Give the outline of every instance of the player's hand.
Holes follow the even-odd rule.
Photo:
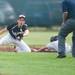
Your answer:
[[[36,49],[32,49],[33,52],[38,52],[38,50]]]

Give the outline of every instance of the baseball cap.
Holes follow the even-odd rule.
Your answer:
[[[19,15],[19,18],[25,18],[27,16],[23,15]]]

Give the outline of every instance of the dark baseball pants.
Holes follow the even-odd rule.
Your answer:
[[[58,42],[58,54],[61,55],[65,55],[65,40],[68,34],[72,32],[73,32],[72,41],[72,56],[75,57],[75,19],[68,19],[64,24],[63,23],[59,33],[59,35],[58,39],[59,37]]]

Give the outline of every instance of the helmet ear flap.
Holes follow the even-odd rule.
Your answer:
[[[50,38],[50,42],[57,41],[58,40],[58,36],[54,36]]]

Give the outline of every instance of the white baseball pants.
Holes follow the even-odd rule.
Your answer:
[[[16,45],[16,48],[17,52],[31,52],[31,50],[26,43],[22,40],[20,41],[15,39],[8,33],[7,35],[0,39],[0,45],[2,45],[3,43],[3,45],[12,43]]]

